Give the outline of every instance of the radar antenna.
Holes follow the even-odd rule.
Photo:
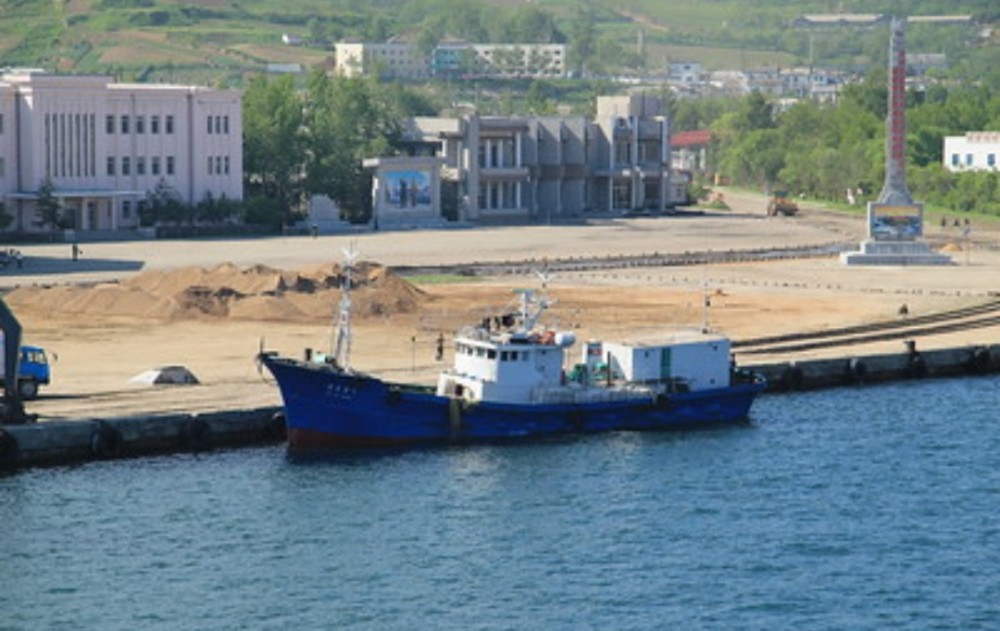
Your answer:
[[[352,241],[350,246],[344,249],[344,258],[341,297],[338,314],[338,319],[332,344],[331,353],[336,364],[346,371],[350,369],[350,357],[352,337],[351,328],[351,302],[350,293],[353,283],[353,275],[359,254]]]

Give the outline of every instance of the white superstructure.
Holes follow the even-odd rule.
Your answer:
[[[487,402],[510,404],[577,404],[629,400],[656,400],[658,396],[675,392],[691,392],[727,388],[731,383],[730,341],[723,336],[697,331],[675,331],[660,337],[616,344],[588,341],[584,346],[580,363],[565,371],[565,351],[577,342],[572,332],[560,332],[537,326],[539,318],[550,302],[528,290],[520,290],[519,313],[507,311],[497,317],[484,319],[480,326],[465,329],[456,337],[454,365],[439,375],[436,394],[472,403]]]

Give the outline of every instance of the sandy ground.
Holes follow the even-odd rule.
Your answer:
[[[644,253],[672,253],[859,241],[864,232],[864,218],[808,209],[795,218],[766,218],[763,197],[729,192],[727,198],[733,211],[696,216],[597,220],[586,226],[553,226],[394,232],[239,240],[84,243],[81,259],[72,261],[68,243],[23,247],[25,267],[0,270],[0,288],[124,280],[145,271],[230,263],[242,267],[263,264],[284,270],[341,260],[342,249],[353,243],[364,259],[390,266]],[[578,338],[621,339],[673,326],[700,327],[705,320],[704,294],[712,296],[707,323],[736,339],[786,332],[822,329],[895,318],[902,303],[915,315],[986,301],[996,289],[1000,275],[1000,230],[994,225],[974,225],[971,249],[953,251],[954,266],[919,268],[846,268],[833,258],[559,274],[550,279],[549,294],[558,301],[549,314],[556,327],[575,330]],[[299,356],[305,348],[328,349],[332,332],[331,321],[295,322],[207,318],[163,320],[154,317],[70,316],[28,304],[16,308],[26,341],[47,347],[55,356],[54,383],[26,407],[43,420],[106,417],[143,413],[280,405],[278,390],[253,359],[259,347]],[[533,276],[421,285],[428,297],[416,313],[392,313],[355,320],[354,367],[399,379],[429,382],[443,365],[434,359],[434,339],[509,303],[514,287],[538,287],[539,280]],[[184,364],[201,380],[201,385],[151,388],[130,383],[128,379],[155,366]],[[1000,329],[980,329],[918,340],[921,348],[1000,342]],[[927,239],[952,251],[960,243],[957,227],[929,226]],[[841,355],[902,350],[900,341],[833,351]]]

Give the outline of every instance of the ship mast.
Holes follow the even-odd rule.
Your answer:
[[[350,370],[350,356],[352,336],[351,329],[351,305],[350,292],[353,282],[353,274],[355,267],[355,263],[359,255],[352,242],[350,247],[344,250],[344,257],[343,274],[341,290],[341,297],[338,314],[338,319],[332,344],[331,353],[337,365],[345,370]]]

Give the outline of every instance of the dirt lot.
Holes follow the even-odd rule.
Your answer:
[[[274,299],[268,282],[298,283],[341,260],[341,249],[353,242],[366,260],[386,265],[447,263],[579,256],[736,249],[845,242],[862,238],[864,218],[807,210],[795,218],[766,218],[762,197],[731,194],[732,211],[701,216],[601,220],[586,226],[554,226],[292,237],[244,241],[171,241],[82,244],[84,256],[73,262],[67,243],[26,247],[24,269],[0,271],[0,286],[15,289],[4,297],[22,323],[27,341],[45,346],[56,355],[53,385],[27,407],[43,419],[103,417],[146,412],[187,411],[280,404],[279,392],[253,361],[259,346],[297,356],[307,348],[329,348],[337,294],[335,286]],[[549,279],[549,295],[557,300],[549,319],[558,328],[575,330],[579,339],[631,337],[665,327],[710,325],[736,339],[898,318],[903,303],[913,315],[986,301],[1000,279],[1000,230],[986,225],[973,227],[974,250],[958,251],[952,226],[928,228],[928,239],[951,252],[956,265],[937,268],[846,268],[832,257],[755,263],[563,273]],[[352,360],[354,367],[406,380],[429,381],[443,365],[434,360],[434,340],[505,306],[517,287],[538,287],[540,279],[530,275],[459,283],[417,282],[417,289],[383,283],[376,299],[360,291]],[[190,368],[202,385],[153,388],[130,383],[130,378],[152,367],[178,364]],[[999,329],[980,329],[919,340],[921,348],[1000,342]],[[225,304],[209,290],[213,276],[223,284],[245,283]],[[897,351],[900,342],[834,351],[839,354]]]

